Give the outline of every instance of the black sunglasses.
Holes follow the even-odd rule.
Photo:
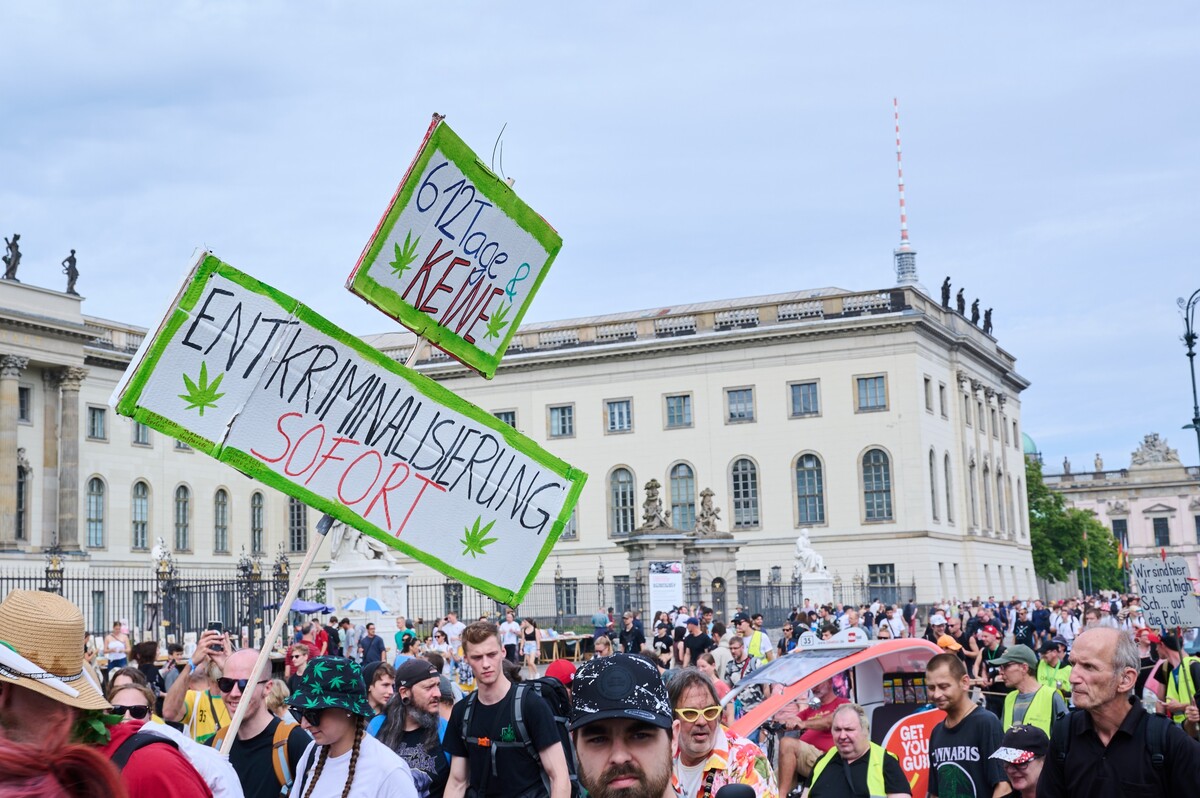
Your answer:
[[[149,707],[142,705],[129,706],[117,705],[113,705],[111,714],[121,716],[128,714],[134,719],[140,720],[146,718],[150,713]]]
[[[320,725],[323,714],[327,708],[316,708],[314,709],[305,709],[301,711],[301,718],[311,726],[318,726]]]
[[[250,679],[233,679],[225,677],[217,678],[217,683],[218,687],[221,692],[228,693],[232,691],[235,684],[241,692],[245,692],[246,687]],[[271,680],[260,680],[257,684],[262,685]]]

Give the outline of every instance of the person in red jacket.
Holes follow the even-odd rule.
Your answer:
[[[137,748],[130,755],[120,773],[130,798],[210,798],[213,793],[186,757],[171,743],[159,737],[157,741]],[[110,727],[110,741],[99,748],[100,752],[112,761],[122,744],[141,729],[147,720],[130,720]]]

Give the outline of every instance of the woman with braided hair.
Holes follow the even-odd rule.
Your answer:
[[[288,699],[293,711],[301,717],[301,726],[314,737],[300,760],[291,795],[295,798],[418,798],[409,765],[388,747],[366,733],[367,720],[374,714],[369,704],[360,666],[352,660],[335,657],[318,657],[310,661],[297,688]]]

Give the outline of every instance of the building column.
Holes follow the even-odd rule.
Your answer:
[[[63,372],[62,383],[59,458],[58,521],[57,529],[58,543],[63,549],[69,551],[81,551],[78,520],[79,498],[79,454],[80,432],[79,393],[82,381],[87,375],[87,368],[69,367]]]
[[[41,547],[46,548],[54,543],[57,527],[60,406],[59,392],[63,377],[63,370],[44,369],[42,373],[44,406],[43,419],[43,429],[42,500]]]
[[[27,358],[4,354],[0,359],[0,549],[13,549],[17,548],[16,531],[17,447],[18,401],[18,378],[28,362]]]

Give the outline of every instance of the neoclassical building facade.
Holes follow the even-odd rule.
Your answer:
[[[911,284],[866,292],[828,288],[525,325],[493,380],[487,382],[436,350],[419,354],[417,367],[591,475],[576,513],[542,576],[594,582],[598,571],[633,579],[621,542],[639,525],[645,483],[659,481],[673,528],[693,529],[705,489],[721,515],[716,525],[737,543],[737,579],[750,584],[790,578],[795,539],[804,529],[835,578],[873,585],[914,585],[919,600],[1033,593],[1020,426],[1021,392],[1029,385],[996,339]],[[0,464],[0,555],[0,563],[37,562],[55,541],[83,565],[146,565],[158,538],[182,566],[231,568],[243,549],[270,559],[278,548],[303,553],[318,520],[301,505],[158,433],[118,416],[106,405],[113,388],[147,330],[83,314],[81,297],[0,279]],[[415,337],[400,330],[364,338],[400,361],[411,353]],[[440,576],[407,562],[417,579]]]

